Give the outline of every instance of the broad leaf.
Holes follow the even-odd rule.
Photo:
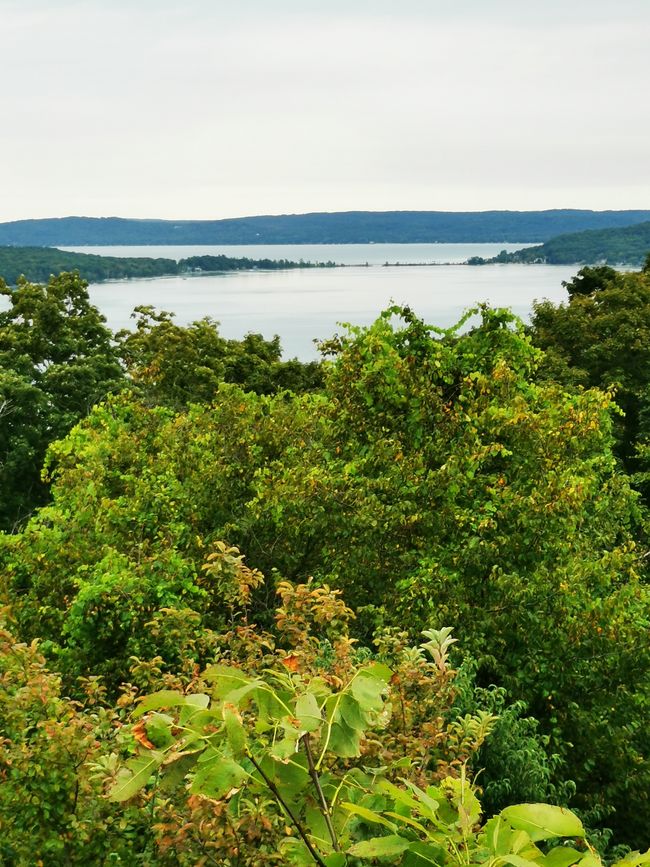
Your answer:
[[[249,684],[253,679],[241,670],[230,666],[222,665],[212,665],[207,668],[203,674],[204,679],[215,684],[214,689],[214,695],[218,698],[225,698],[228,694]]]
[[[386,681],[381,677],[377,676],[376,668],[386,668],[383,666],[373,666],[372,668],[362,669],[351,683],[350,690],[355,699],[357,700],[362,711],[366,712],[371,711],[380,711],[383,706],[383,701],[382,696],[386,689]]]
[[[153,710],[183,706],[187,703],[188,696],[177,691],[169,690],[163,690],[144,697],[133,712],[132,716],[136,718],[148,711]]]
[[[299,727],[306,732],[312,732],[317,730],[322,723],[321,713],[315,696],[310,691],[298,697],[295,708],[295,715],[299,723]]]
[[[347,811],[370,823],[382,825],[393,831],[397,830],[396,825],[386,819],[381,815],[363,806],[344,801],[340,806]]]
[[[360,732],[352,728],[341,718],[338,722],[332,724],[329,741],[329,750],[339,757],[345,758],[352,757],[356,757],[360,755]]]
[[[236,788],[249,776],[242,766],[233,760],[222,755],[216,755],[209,761],[200,764],[191,787],[191,792],[195,794],[202,794],[217,799],[221,798],[229,793],[232,789]]]
[[[389,836],[374,838],[355,844],[349,848],[348,854],[361,858],[373,859],[374,858],[394,858],[400,855],[409,848],[410,841],[397,835],[389,835]]]
[[[223,709],[223,715],[225,723],[226,734],[227,740],[234,757],[239,758],[244,754],[246,741],[246,732],[239,714],[234,706],[226,704]]]
[[[128,761],[125,767],[121,768],[113,785],[109,791],[109,800],[120,802],[128,800],[147,784],[152,775],[164,761],[164,753],[152,750]]]
[[[541,863],[544,867],[570,867],[575,864],[583,858],[585,852],[580,852],[570,847],[560,846],[556,846],[544,857]]]
[[[521,804],[506,808],[499,815],[514,828],[526,831],[533,841],[538,841],[561,837],[585,837],[585,831],[580,820],[572,812],[560,807],[544,804]]]

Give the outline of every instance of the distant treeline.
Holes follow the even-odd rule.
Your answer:
[[[468,260],[468,264],[476,265],[498,263],[603,264],[637,267],[642,265],[650,251],[650,221],[628,227],[589,231],[560,235],[539,246],[525,248],[511,253],[502,251],[492,259],[473,257]]]
[[[34,282],[46,282],[51,275],[66,271],[77,271],[87,280],[91,282],[114,279],[171,276],[199,271],[206,272],[218,272],[248,270],[278,270],[314,267],[334,267],[334,262],[322,263],[295,262],[284,259],[279,260],[242,258],[232,258],[221,255],[213,256],[195,256],[177,261],[165,258],[114,257],[68,252],[54,248],[40,247],[10,247],[0,247],[0,276],[10,285],[14,285],[21,275]]]
[[[247,217],[217,220],[181,221],[75,217],[23,220],[0,224],[0,244],[54,246],[131,245],[367,243],[403,243],[542,242],[563,233],[632,225],[650,219],[650,210],[597,211],[565,209],[542,211],[485,211],[481,212],[395,211],[377,212],[359,211]]]

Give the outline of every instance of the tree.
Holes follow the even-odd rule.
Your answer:
[[[582,269],[574,280],[567,284],[569,303],[556,306],[547,300],[535,305],[530,332],[534,343],[545,351],[546,355],[540,373],[547,379],[573,386],[594,387],[613,390],[616,402],[623,412],[616,422],[617,453],[628,473],[637,473],[645,468],[644,462],[639,460],[639,448],[650,442],[650,272],[622,273],[604,267]],[[647,496],[647,483],[642,487]]]
[[[129,655],[145,659],[163,652],[157,619],[164,608],[191,609],[200,617],[196,628],[222,629],[225,608],[221,580],[206,583],[205,554],[221,538],[247,551],[252,567],[301,584],[308,578],[339,590],[357,614],[354,636],[369,645],[383,627],[406,629],[414,639],[422,629],[451,625],[476,662],[479,687],[498,686],[535,716],[554,762],[552,785],[569,776],[577,785],[577,804],[601,825],[612,822],[620,839],[642,844],[648,831],[637,810],[650,793],[650,651],[646,637],[649,603],[643,509],[612,455],[611,397],[599,390],[573,391],[537,378],[542,357],[510,312],[482,309],[471,331],[439,331],[424,324],[410,310],[394,308],[375,322],[323,347],[333,352],[322,393],[263,396],[221,383],[213,405],[196,405],[178,413],[121,396],[98,408],[62,442],[52,448],[53,504],[30,522],[22,534],[2,541],[0,557],[21,638],[43,637],[69,682],[89,665],[115,688],[128,672]],[[273,603],[262,586],[252,592],[251,606],[261,627],[268,627]],[[199,664],[206,653],[199,647],[186,655]]]
[[[48,443],[66,434],[77,421],[88,413],[93,405],[123,385],[123,373],[111,341],[112,335],[99,311],[89,301],[86,283],[75,273],[52,277],[47,285],[35,285],[21,279],[12,291],[0,280],[0,292],[9,302],[8,309],[0,312],[0,389],[1,397],[0,430],[2,502],[0,509],[0,528],[10,529],[21,521],[38,505],[45,501],[47,489],[39,477]]]
[[[134,331],[122,331],[117,334],[120,355],[135,389],[148,403],[180,409],[191,403],[211,403],[215,399],[219,385],[223,381],[237,384],[246,390],[265,395],[283,389],[297,391],[313,390],[323,384],[318,363],[301,363],[295,359],[282,363],[279,337],[268,340],[257,334],[247,334],[242,340],[226,339],[218,333],[218,324],[208,317],[183,327],[172,322],[173,314],[163,311],[157,312],[151,307],[136,307],[136,326]]]

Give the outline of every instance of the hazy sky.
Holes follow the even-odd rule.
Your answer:
[[[0,82],[0,220],[74,214],[177,218],[213,218],[251,214],[360,209],[650,208],[650,0],[327,0],[26,0],[0,0],[2,75]]]

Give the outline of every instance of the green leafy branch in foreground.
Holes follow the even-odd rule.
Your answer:
[[[360,663],[345,681],[327,675],[302,673],[297,656],[290,655],[255,676],[228,665],[211,665],[202,677],[212,688],[196,695],[167,689],[144,697],[134,715],[140,719],[132,730],[140,745],[139,753],[118,770],[109,794],[114,802],[131,799],[154,778],[187,778],[191,793],[222,803],[235,818],[249,797],[269,796],[289,827],[278,846],[288,864],[338,867],[385,859],[407,866],[473,864],[554,867],[596,867],[601,861],[585,840],[586,833],[578,817],[563,808],[540,804],[510,806],[480,828],[481,807],[463,767],[459,778],[448,776],[436,785],[422,788],[405,778],[411,761],[407,756],[390,765],[357,766],[364,740],[391,717],[391,708],[387,698],[392,671],[379,662]],[[449,644],[449,630],[427,632],[428,641],[419,651],[432,653],[437,665],[444,664]],[[630,867],[650,863],[650,855],[633,854],[620,864]],[[572,845],[549,843],[571,838]]]

